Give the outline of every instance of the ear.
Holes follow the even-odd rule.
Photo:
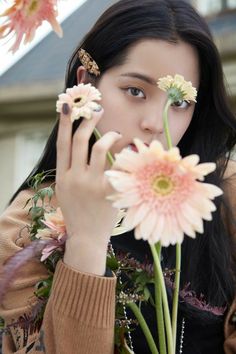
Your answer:
[[[82,65],[78,67],[77,72],[77,84],[83,83],[87,84],[85,83],[88,83],[88,74],[85,68],[84,69],[84,65],[83,67]]]

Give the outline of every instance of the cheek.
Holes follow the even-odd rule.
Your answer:
[[[104,99],[100,102],[104,110],[104,113],[101,119],[97,125],[97,127],[100,131],[103,134],[109,131],[120,131],[120,127],[124,124],[125,118],[125,108],[118,99],[109,99],[107,96],[106,99]]]
[[[100,90],[102,94],[102,99],[100,102],[104,110],[104,113],[101,119],[97,125],[97,127],[100,131],[103,134],[107,132],[112,130],[117,131],[121,131],[123,134],[124,127],[129,120],[127,114],[130,110],[128,109],[126,100],[124,98],[124,93],[120,90],[116,88],[115,89],[110,87],[109,89],[105,88],[104,90],[101,86]]]
[[[190,113],[190,110],[189,112],[179,113],[171,117],[171,115],[169,121],[170,131],[172,139],[173,145],[177,145],[185,133],[189,126],[192,119],[193,111],[192,109]]]

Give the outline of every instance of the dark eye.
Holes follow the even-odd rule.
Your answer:
[[[135,87],[129,87],[127,90],[128,94],[135,97],[145,98],[145,95],[143,91],[142,90]]]
[[[175,102],[174,103],[173,101],[172,106],[184,109],[185,108],[186,108],[191,104],[185,100],[180,100]]]

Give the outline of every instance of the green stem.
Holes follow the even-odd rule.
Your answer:
[[[111,166],[113,165],[114,161],[114,159],[111,153],[109,151],[107,154],[107,159]],[[94,130],[94,134],[97,140],[99,140],[102,136],[96,127]]]
[[[159,354],[159,353],[153,338],[148,326],[139,308],[134,302],[131,302],[126,305],[133,311],[133,312],[138,321],[145,336],[150,350],[152,354]]]
[[[176,343],[177,321],[178,309],[179,288],[180,280],[181,255],[181,246],[180,244],[176,244],[176,264],[175,269],[174,290],[173,296],[172,313],[172,332],[174,351],[175,353]],[[163,114],[164,128],[167,141],[167,143],[169,150],[173,146],[169,129],[168,118],[168,110],[173,101],[171,100],[173,99],[168,98],[168,99],[165,106]]]
[[[168,116],[168,110],[170,106],[173,102],[173,100],[169,98],[168,99],[165,105],[164,109],[163,114],[164,130],[167,141],[167,144],[169,149],[172,148],[172,141],[169,129]]]
[[[156,268],[158,280],[160,285],[164,311],[164,317],[166,329],[167,345],[168,350],[168,354],[174,354],[173,343],[172,330],[171,326],[170,313],[169,309],[167,296],[164,279],[162,271],[161,266],[156,249],[155,245],[150,245],[154,261],[154,264]]]
[[[181,246],[180,244],[176,244],[176,267],[175,271],[174,290],[173,298],[172,313],[172,332],[174,349],[175,351],[176,343],[177,321],[178,309],[179,288],[180,281],[180,277],[181,257]]]
[[[165,331],[163,314],[162,299],[161,289],[160,282],[158,276],[158,271],[154,262],[154,267],[155,287],[155,303],[157,323],[158,333],[160,354],[166,354],[166,348]],[[161,245],[159,241],[155,246],[160,261],[161,251]]]
[[[158,256],[158,257],[161,262],[161,247],[162,249],[161,244],[162,243],[158,242],[155,244],[155,246]]]

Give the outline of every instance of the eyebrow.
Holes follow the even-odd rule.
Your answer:
[[[134,72],[128,72],[130,73],[125,73],[120,75],[120,76],[125,77],[130,77],[134,78],[147,82],[149,84],[157,86],[155,85],[157,85],[157,81],[150,77],[146,75]]]

